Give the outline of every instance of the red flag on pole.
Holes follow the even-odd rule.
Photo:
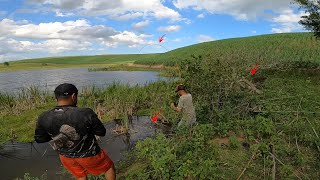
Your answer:
[[[153,116],[152,117],[151,119],[153,123],[156,123],[158,119],[159,114],[160,116],[161,110]]]
[[[257,65],[252,68],[251,70],[251,74],[254,75],[255,75],[259,67],[258,63]]]

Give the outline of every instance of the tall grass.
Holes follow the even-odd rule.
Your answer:
[[[170,97],[175,95],[173,82],[159,81],[157,82],[142,86],[137,85],[135,86],[124,85],[116,82],[106,88],[99,88],[93,87],[85,88],[80,95],[80,102],[81,106],[87,106],[96,109],[100,114],[100,110],[105,116],[102,117],[105,119],[122,119],[127,116],[150,115],[157,112],[161,109],[166,110],[165,112],[169,117],[170,111],[168,110],[171,98]],[[99,108],[97,109],[98,104],[99,104]]]
[[[174,90],[175,82],[161,81],[160,81],[149,84],[132,86],[125,84],[121,84],[116,82],[105,88],[99,88],[94,86],[83,88],[79,94],[79,107],[88,107],[94,109],[102,121],[106,122],[115,119],[122,119],[126,123],[131,116],[143,115],[150,116],[161,110],[162,110],[164,117],[174,122],[179,119],[177,116],[169,107],[172,98],[175,94]],[[46,91],[42,91],[35,87],[31,87],[23,90],[19,93],[15,95],[4,94],[0,96],[1,100],[0,125],[0,142],[4,142],[16,137],[18,141],[28,142],[33,140],[33,133],[36,120],[39,115],[43,112],[53,108],[56,104],[53,94]]]

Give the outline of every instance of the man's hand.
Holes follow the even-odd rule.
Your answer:
[[[174,103],[170,103],[172,104],[170,105],[172,109],[173,109],[177,112],[181,112],[181,109],[177,107],[176,107]]]

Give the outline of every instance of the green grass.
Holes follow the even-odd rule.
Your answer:
[[[319,43],[316,42],[311,33],[288,33],[286,34],[277,34],[265,35],[242,38],[229,39],[202,43],[173,50],[166,53],[152,54],[134,54],[112,55],[81,56],[67,57],[53,57],[34,59],[23,60],[14,62],[10,62],[10,66],[0,66],[0,71],[7,71],[29,69],[43,69],[54,68],[77,67],[97,67],[124,64],[133,63],[137,64],[154,65],[162,64],[166,66],[173,66],[188,58],[192,55],[210,56],[218,58],[225,61],[236,59],[238,63],[253,64],[269,64],[290,61],[301,61],[301,60],[320,63],[320,58]]]
[[[320,62],[319,55],[320,57],[320,47],[311,33],[289,33],[287,34],[277,34],[265,35],[250,37],[229,39],[209,42],[202,43],[177,49],[161,55],[156,56],[154,59],[146,58],[136,61],[137,64],[162,64],[168,66],[172,66],[190,57],[191,55],[198,56],[209,56],[226,61],[233,60],[241,61],[243,63],[247,63],[256,64],[254,63],[265,64],[276,63],[290,61],[299,61],[303,60],[313,62]]]
[[[161,109],[165,110],[164,115],[169,118],[174,116],[174,112],[168,111],[171,98],[170,98],[174,93],[174,84],[169,82],[160,81],[144,86],[131,86],[124,84],[115,83],[106,88],[89,87],[85,88],[80,92],[78,104],[79,107],[89,107],[96,111],[99,117],[104,123],[114,119],[125,119],[129,116],[145,115],[149,116],[156,113]],[[34,88],[30,88],[20,93],[20,97],[13,97],[13,95],[0,95],[0,144],[7,142],[12,139],[15,139],[20,142],[30,142],[34,141],[33,135],[37,118],[40,114],[55,107],[56,103],[52,93],[44,93]]]
[[[132,63],[137,60],[147,58],[151,58],[157,54],[148,54],[144,55],[140,54],[132,54],[130,55],[108,55],[86,56],[63,57],[53,57],[34,59],[23,60],[19,61],[11,62],[9,66],[0,66],[0,71],[5,71],[24,70],[45,69],[60,68],[87,67],[91,67],[112,66],[122,64],[127,64]]]

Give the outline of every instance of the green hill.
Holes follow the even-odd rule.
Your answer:
[[[296,61],[305,60],[315,62],[320,62],[319,55],[320,57],[319,45],[312,35],[311,33],[289,33],[287,34],[275,34],[241,38],[230,39],[210,42],[203,43],[177,49],[169,52],[163,55],[159,55],[154,59],[145,58],[137,61],[134,63],[145,64],[157,64],[172,65],[180,61],[188,58],[192,55],[211,56],[224,60],[228,60],[234,58],[244,62],[255,62],[260,63],[267,62]]]
[[[114,64],[134,62],[137,64],[145,64],[150,65],[163,64],[169,66],[174,65],[182,60],[190,58],[191,55],[211,56],[225,60],[235,58],[239,60],[239,61],[263,64],[265,62],[269,63],[272,62],[295,61],[302,61],[300,60],[315,62],[319,62],[320,51],[319,50],[319,45],[313,37],[311,33],[288,33],[286,34],[275,34],[250,37],[229,39],[203,43],[177,49],[166,53],[154,54],[139,54],[117,55],[77,56],[79,57],[51,57],[45,58],[24,60],[16,62],[12,64],[29,63],[38,63],[75,65],[104,64]]]

